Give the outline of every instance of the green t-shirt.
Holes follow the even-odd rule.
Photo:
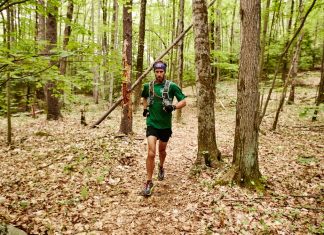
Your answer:
[[[165,81],[164,79],[164,82],[160,84],[156,83],[154,83],[154,92],[156,96],[154,96],[154,100],[152,105],[148,107],[149,109],[150,114],[147,118],[146,122],[147,126],[151,126],[157,129],[164,129],[171,128],[172,126],[172,113],[167,113],[167,112],[163,110],[162,99],[162,95],[164,87]],[[170,82],[169,92],[169,96],[172,100],[175,96],[178,102],[182,100],[186,97],[182,92],[180,88],[174,83]],[[141,96],[145,98],[147,98],[150,96],[149,91],[149,83],[145,83],[143,87],[142,95]]]

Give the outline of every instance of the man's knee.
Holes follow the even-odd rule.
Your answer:
[[[163,149],[159,149],[159,155],[166,155],[166,149],[165,148]]]
[[[154,158],[155,156],[155,151],[150,149],[148,151],[148,157],[150,158]]]

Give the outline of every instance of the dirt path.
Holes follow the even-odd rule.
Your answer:
[[[233,185],[220,186],[214,184],[215,177],[223,172],[219,170],[207,169],[198,179],[188,179],[188,172],[196,157],[197,145],[197,125],[194,97],[188,97],[189,105],[183,111],[183,123],[174,123],[173,136],[168,147],[168,155],[165,165],[167,178],[161,182],[155,180],[155,191],[151,197],[145,198],[139,195],[145,179],[146,141],[144,137],[144,120],[139,112],[134,118],[134,136],[116,137],[120,116],[118,110],[97,129],[88,129],[79,125],[79,113],[65,115],[64,120],[59,122],[45,122],[43,115],[37,119],[18,117],[13,119],[15,147],[11,149],[5,148],[5,120],[1,118],[0,139],[0,222],[10,223],[32,234],[276,234],[310,234],[323,232],[323,151],[324,147],[323,126],[323,116],[316,124],[299,117],[301,104],[287,106],[280,120],[280,128],[275,132],[268,131],[272,119],[271,115],[266,117],[260,137],[260,145],[259,158],[261,171],[267,183],[267,191],[262,194],[253,193]],[[224,84],[218,91],[219,100],[216,104],[216,123],[217,143],[224,157],[224,163],[230,165],[233,143],[235,112],[234,94],[228,90],[235,90],[234,84]],[[87,120],[97,120],[99,112],[97,108],[90,106],[87,115]],[[314,90],[296,91],[303,96],[313,96]],[[269,113],[273,112],[274,108],[270,106]]]

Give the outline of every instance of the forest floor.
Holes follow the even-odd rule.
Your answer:
[[[263,193],[253,192],[234,185],[216,185],[215,179],[224,173],[224,169],[207,169],[197,178],[189,178],[189,171],[196,157],[197,147],[197,115],[195,101],[191,88],[186,88],[188,105],[183,109],[183,120],[179,123],[173,122],[173,135],[169,143],[165,165],[166,177],[164,181],[157,181],[155,172],[155,190],[150,198],[139,196],[145,180],[145,162],[146,156],[145,121],[140,111],[134,116],[133,135],[123,136],[118,134],[121,110],[115,110],[98,128],[93,129],[80,125],[80,107],[76,106],[64,112],[64,119],[60,121],[45,121],[45,115],[41,115],[36,119],[22,115],[13,118],[14,145],[10,148],[5,145],[6,135],[6,119],[0,119],[0,223],[9,223],[31,234],[240,234],[324,234],[323,210],[324,134],[324,118],[321,112],[318,122],[311,122],[311,111],[316,93],[315,87],[297,87],[296,92],[296,103],[292,105],[285,105],[276,131],[270,131],[279,97],[279,93],[274,95],[262,124],[259,143],[259,160],[260,170],[266,183],[266,189]],[[217,100],[215,105],[217,144],[223,156],[223,160],[228,169],[231,163],[234,138],[236,87],[235,82],[222,82],[218,85]],[[105,104],[91,105],[87,107],[86,120],[90,125],[104,113]]]

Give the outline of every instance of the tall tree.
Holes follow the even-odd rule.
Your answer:
[[[7,103],[7,144],[10,145],[11,145],[12,139],[12,134],[11,115],[11,83],[10,78],[11,80],[10,73],[8,70],[7,75],[6,89]],[[7,17],[6,22],[6,27],[4,27],[5,32],[4,32],[6,37],[5,37],[7,49],[8,50],[7,55],[8,59],[10,55],[9,53],[11,45],[12,38],[11,33],[12,35],[11,15],[11,9],[9,6],[6,10]]]
[[[177,81],[180,88],[182,89],[183,85],[183,49],[184,47],[183,38],[179,41],[178,46],[178,60],[177,64],[178,64],[177,68],[178,72],[177,74],[178,76]],[[178,30],[178,35],[179,35],[183,32],[184,28],[184,0],[180,0],[179,3],[179,11]],[[182,110],[180,109],[179,108],[176,112],[176,118],[177,122],[180,122],[182,113]]]
[[[259,73],[260,71],[259,78],[261,80],[262,80],[264,63],[264,57],[266,45],[266,38],[268,29],[268,25],[270,10],[269,11],[270,5],[271,0],[267,0],[265,9],[263,13],[263,25],[262,30],[261,45],[260,62],[260,66]]]
[[[242,186],[248,186],[253,187],[256,185],[260,185],[260,180],[261,174],[259,170],[258,157],[259,118],[259,85],[258,80],[260,48],[260,11],[261,9],[259,0],[240,0],[240,7],[241,31],[241,43],[239,69],[239,78],[237,88],[236,121],[234,145],[233,158],[233,165],[234,173],[233,180],[238,184]]]
[[[118,5],[118,0],[113,0],[113,7],[112,24],[111,43],[110,47],[111,55],[117,50],[117,46],[118,42],[117,40],[118,34]],[[109,105],[112,106],[113,104],[114,85],[114,74],[111,70],[110,75],[110,81],[109,88],[110,86],[109,95]]]
[[[146,10],[146,6],[147,0],[141,0],[140,13],[139,33],[138,46],[137,56],[136,69],[136,79],[137,79],[141,76],[143,72],[144,52],[145,32],[145,26]],[[139,85],[135,88],[134,93],[134,110],[135,112],[138,108],[140,102],[142,86],[142,81],[140,81]]]
[[[56,47],[57,41],[57,22],[56,17],[58,14],[58,7],[51,1],[47,1],[47,9],[46,30],[46,34],[45,34],[47,42],[46,48],[45,50],[47,55],[52,55],[51,50]],[[45,86],[45,92],[47,104],[47,120],[57,120],[61,117],[60,104],[58,95],[59,93],[56,82],[53,80],[49,80]],[[49,65],[57,65],[58,61],[52,58]]]
[[[217,167],[220,159],[221,154],[217,147],[215,130],[214,95],[215,97],[214,88],[209,84],[212,84],[210,60],[210,48],[208,34],[208,15],[206,1],[204,0],[193,0],[192,3],[193,19],[194,39],[196,74],[196,80],[198,81],[197,88],[198,119],[198,151],[196,161],[193,170],[198,166],[206,165],[213,167]]]
[[[67,50],[67,46],[69,42],[72,29],[71,25],[72,21],[73,11],[74,5],[72,0],[69,0],[68,3],[66,17],[66,23],[64,31],[63,46],[63,50]],[[67,62],[67,57],[64,57],[60,59],[60,73],[61,75],[65,75],[66,74]]]
[[[294,10],[294,0],[291,0],[291,8],[288,22],[287,31],[286,40],[284,48],[286,48],[289,43],[291,31],[292,26],[292,22]],[[282,59],[282,81],[285,81],[287,76],[288,68],[288,50],[284,55]]]
[[[132,7],[132,0],[128,0],[123,6],[123,71],[124,69],[123,76],[122,90],[123,96],[123,101],[122,114],[119,132],[126,134],[132,133],[132,107],[131,90],[130,92],[131,84],[131,77],[132,55],[132,15],[131,11]]]

